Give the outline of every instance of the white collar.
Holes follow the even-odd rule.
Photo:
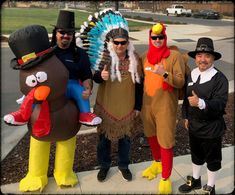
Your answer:
[[[192,80],[195,84],[198,78],[200,74],[201,76],[199,85],[200,84],[201,84],[211,80],[214,75],[218,72],[214,67],[214,63],[210,68],[205,71],[201,72],[198,67],[192,70],[191,75]]]

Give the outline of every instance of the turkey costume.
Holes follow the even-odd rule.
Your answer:
[[[69,80],[67,86],[66,96],[69,98],[74,100],[80,112],[79,117],[79,122],[84,125],[91,126],[96,126],[101,122],[101,118],[90,112],[90,103],[89,99],[83,98],[83,94],[86,89],[84,86],[90,78],[90,84],[92,81],[92,73],[90,67],[90,63],[87,54],[80,48],[75,45],[75,38],[74,34],[76,29],[74,20],[75,22],[74,12],[69,11],[65,10],[60,10],[56,25],[54,25],[52,36],[51,46],[55,47],[54,52],[60,61],[61,60],[69,72]],[[10,113],[4,116],[4,122],[10,125],[22,125],[27,124],[27,120],[25,120],[22,116],[21,110],[14,112]],[[69,45],[63,46],[62,42],[71,38]],[[18,103],[24,100],[24,95],[21,99],[17,100]],[[90,87],[92,88],[92,83]]]
[[[144,132],[148,140],[154,160],[151,166],[146,169],[142,172],[142,176],[147,178],[150,180],[154,178],[161,173],[162,175],[158,188],[158,192],[161,194],[170,194],[172,190],[170,178],[172,169],[173,159],[173,147],[175,144],[175,134],[177,111],[178,103],[179,89],[183,87],[184,83],[185,67],[185,63],[179,51],[167,47],[167,36],[165,30],[165,26],[160,23],[156,23],[149,32],[149,48],[147,54],[143,56],[144,82],[144,89],[142,113],[144,128]],[[162,40],[162,45],[158,47],[154,46],[151,40],[158,40],[150,38],[152,33],[160,40]],[[163,75],[158,74],[153,72],[155,66],[159,66],[163,65],[165,72]]]
[[[28,120],[28,130],[31,132],[28,171],[26,177],[21,180],[19,186],[20,191],[34,191],[38,190],[42,191],[48,182],[47,174],[48,170],[50,150],[50,145],[53,140],[56,144],[54,175],[57,185],[72,186],[78,183],[77,177],[73,170],[73,165],[76,142],[76,135],[80,127],[77,119],[79,112],[73,101],[67,99],[65,94],[68,78],[68,71],[58,58],[53,53],[54,48],[50,47],[48,34],[44,26],[37,25],[31,25],[16,31],[10,35],[8,43],[16,58],[11,60],[11,67],[20,71],[20,90],[26,96],[20,107],[23,119]]]

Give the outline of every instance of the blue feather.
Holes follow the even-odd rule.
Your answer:
[[[77,37],[80,38],[79,44],[83,44],[83,48],[85,48],[91,63],[91,68],[95,70],[99,69],[99,64],[102,63],[101,59],[106,58],[108,57],[104,56],[104,51],[107,50],[107,44],[105,43],[106,39],[106,35],[113,29],[118,28],[120,27],[125,29],[128,30],[128,22],[123,17],[120,12],[116,11],[114,11],[111,9],[104,9],[103,11],[97,12],[92,15],[89,15],[88,20],[88,22],[84,22],[81,26],[80,33],[81,34]]]

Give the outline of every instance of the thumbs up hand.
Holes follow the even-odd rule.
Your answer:
[[[109,72],[107,70],[107,65],[105,65],[103,70],[101,72],[101,76],[103,80],[107,81],[109,78]]]
[[[192,90],[192,96],[189,96],[188,99],[190,106],[194,107],[198,107],[199,99],[199,98],[196,93]]]

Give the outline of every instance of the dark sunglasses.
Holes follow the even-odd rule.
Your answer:
[[[114,41],[112,42],[116,45],[122,44],[120,45],[126,45],[128,41]]]
[[[152,41],[153,40],[158,40],[156,39],[163,40],[164,39],[164,35],[160,35],[158,36],[151,36]]]
[[[69,35],[73,35],[74,31],[69,31],[61,30],[56,31],[58,32],[62,35],[66,35],[65,34]]]

